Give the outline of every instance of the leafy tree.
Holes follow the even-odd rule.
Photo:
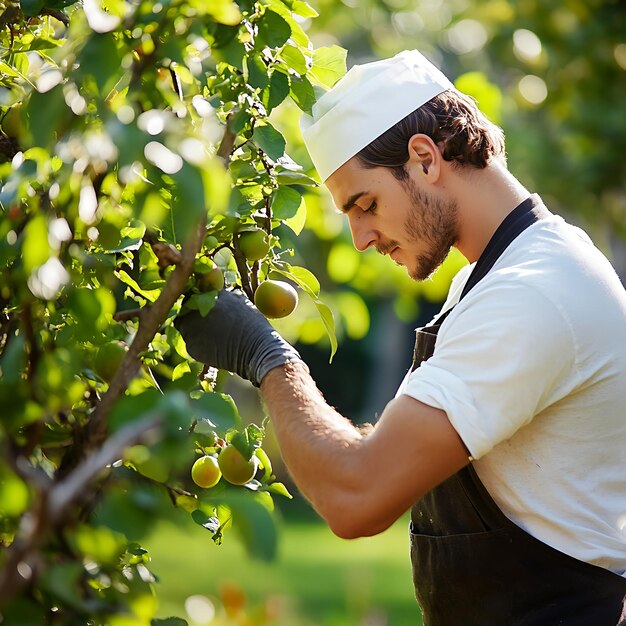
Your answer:
[[[187,513],[219,543],[228,527],[235,526],[252,554],[269,559],[276,545],[272,495],[290,496],[276,479],[263,448],[264,424],[246,424],[231,397],[222,392],[222,375],[191,361],[172,320],[191,308],[207,315],[221,286],[242,288],[250,297],[267,277],[289,281],[310,298],[335,348],[333,316],[320,298],[319,282],[309,270],[291,263],[290,241],[303,229],[303,192],[316,184],[286,153],[286,140],[269,117],[289,101],[308,112],[315,99],[315,86],[330,86],[345,72],[345,52],[337,47],[314,49],[300,23],[317,13],[303,0],[121,1],[14,0],[0,4],[0,265],[3,270],[0,291],[0,404],[2,408],[0,479],[0,608],[4,622],[27,624],[151,624],[157,607],[148,553],[139,543],[164,498]],[[195,485],[190,472],[196,459],[235,447],[238,461],[256,472],[242,487],[222,479],[208,490]],[[198,477],[200,484],[212,484],[215,477]]]

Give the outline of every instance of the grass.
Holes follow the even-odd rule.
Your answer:
[[[210,598],[215,606],[236,607],[245,601],[246,606],[237,619],[196,622],[189,620],[191,624],[232,624],[284,626],[370,626],[421,625],[420,612],[414,598],[411,579],[406,517],[400,520],[384,533],[375,537],[346,541],[335,537],[323,523],[312,516],[292,514],[282,522],[277,559],[269,563],[251,560],[234,534],[226,534],[223,545],[215,546],[205,531],[191,522],[163,520],[143,544],[152,556],[151,569],[159,578],[160,617],[175,615],[189,619],[185,612],[185,599],[196,594]],[[250,617],[255,613],[266,617]]]

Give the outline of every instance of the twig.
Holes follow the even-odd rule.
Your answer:
[[[21,319],[28,348],[28,368],[27,377],[30,381],[35,373],[40,356],[40,352],[38,347],[32,322],[31,309],[31,304],[27,301],[21,313]]]
[[[217,156],[221,158],[226,164],[230,159],[236,138],[236,134],[232,130],[232,112],[227,118],[227,122],[225,132],[220,145],[217,151]]]
[[[70,22],[69,18],[63,11],[51,8],[45,8],[41,11],[41,15],[48,15],[62,22],[66,27],[70,27]]]
[[[242,252],[239,245],[239,235],[235,234],[233,237],[233,255],[241,278],[242,288],[250,300],[253,300],[254,294],[250,281],[249,272],[245,255]]]
[[[259,261],[255,261],[252,266],[251,271],[251,285],[254,293],[258,287],[259,282],[258,275],[260,266]]]
[[[151,243],[152,249],[157,257],[159,267],[163,268],[172,265],[179,264],[182,260],[182,254],[174,245],[161,241]]]
[[[136,308],[134,309],[125,310],[114,313],[113,319],[118,322],[125,322],[137,318],[141,319],[142,315],[145,310],[144,308]]]

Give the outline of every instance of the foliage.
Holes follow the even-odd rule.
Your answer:
[[[0,596],[3,621],[32,624],[152,624],[157,605],[149,556],[139,542],[155,520],[164,498],[184,511],[219,544],[228,528],[235,527],[252,554],[269,559],[277,546],[272,495],[289,496],[262,448],[265,425],[246,424],[231,397],[221,392],[222,376],[191,361],[172,320],[191,308],[206,316],[215,299],[215,269],[219,285],[241,288],[252,298],[259,283],[269,276],[286,278],[308,295],[335,346],[333,316],[320,298],[320,284],[311,272],[288,261],[292,252],[281,232],[302,230],[305,189],[316,185],[287,154],[285,138],[269,118],[288,98],[309,112],[318,86],[331,86],[345,70],[345,52],[336,47],[314,50],[299,21],[317,14],[303,0],[174,0],[162,2],[33,0],[0,4],[0,264],[1,268],[0,403],[2,407],[0,505],[3,551],[0,563]],[[258,460],[256,476],[242,487],[222,481],[207,491],[191,481],[190,468],[198,455],[217,455],[227,444]],[[262,228],[270,244],[261,257],[248,261],[238,245],[241,233]]]

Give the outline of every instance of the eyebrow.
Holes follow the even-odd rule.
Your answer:
[[[341,211],[345,213],[354,206],[357,200],[362,196],[370,192],[366,191],[362,191],[356,193],[349,197],[347,201],[341,206]]]

